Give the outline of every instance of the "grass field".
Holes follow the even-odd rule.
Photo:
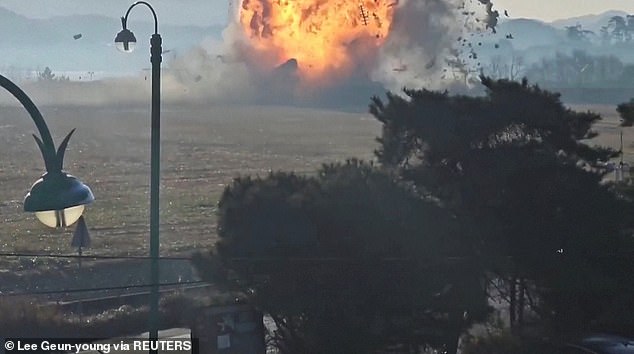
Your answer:
[[[161,256],[213,246],[216,235],[215,206],[224,187],[239,175],[264,175],[271,170],[289,170],[310,173],[323,163],[343,160],[349,157],[372,158],[380,126],[370,115],[283,107],[185,107],[164,105],[162,113],[161,220]],[[65,170],[78,177],[92,188],[96,201],[86,209],[85,216],[94,242],[86,254],[105,255],[147,255],[149,236],[149,180],[150,112],[147,106],[118,108],[104,107],[47,106],[40,107],[57,144],[70,129],[77,128],[68,148],[65,160]],[[70,245],[73,227],[65,230],[52,230],[40,224],[33,215],[22,211],[24,196],[32,184],[44,171],[43,161],[32,136],[36,129],[28,114],[20,107],[0,106],[0,252],[24,252],[66,254],[75,252]],[[13,262],[15,258],[0,258],[0,263]]]

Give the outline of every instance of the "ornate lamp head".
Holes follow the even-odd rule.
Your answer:
[[[75,130],[74,128],[65,138],[56,151],[50,145],[44,144],[39,137],[33,135],[43,156],[47,171],[44,175],[33,184],[30,191],[26,196],[24,202],[24,210],[28,212],[34,212],[40,221],[50,227],[66,227],[76,222],[82,214],[85,205],[95,201],[91,189],[75,177],[62,171],[64,155],[70,138]]]
[[[122,26],[122,30],[116,35],[115,40],[115,44],[118,50],[122,52],[129,53],[133,51],[135,47],[136,43],[136,39],[134,35],[131,31],[127,29],[127,25],[125,17],[121,17]]]

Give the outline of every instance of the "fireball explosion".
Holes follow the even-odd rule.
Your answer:
[[[390,31],[397,0],[243,0],[239,9],[238,20],[251,47],[259,57],[269,61],[267,65],[279,65],[291,59],[297,60],[298,73],[302,81],[314,83],[346,75],[355,70],[355,66],[371,62]]]

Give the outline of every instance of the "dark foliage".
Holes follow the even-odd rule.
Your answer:
[[[456,238],[456,224],[452,217],[434,203],[420,198],[412,191],[397,184],[390,175],[380,172],[371,165],[355,161],[349,161],[345,164],[325,165],[313,179],[285,173],[274,173],[264,178],[238,178],[226,189],[219,204],[219,244],[211,258],[199,261],[199,266],[209,275],[212,268],[219,270],[214,276],[245,290],[255,304],[273,317],[278,327],[275,340],[284,353],[367,353],[399,345],[411,348],[429,344],[440,345],[452,340],[475,320],[482,319],[487,310],[480,268],[466,257],[467,251]]]
[[[273,173],[264,178],[238,178],[224,191],[218,208],[220,241],[214,251],[197,261],[203,275],[245,293],[256,306],[273,317],[278,327],[273,340],[283,353],[353,353],[395,350],[414,352],[424,345],[444,346],[453,354],[458,336],[473,322],[486,316],[486,278],[507,284],[498,294],[510,298],[512,324],[521,323],[523,309],[530,305],[549,328],[561,331],[586,329],[597,323],[613,328],[626,328],[613,314],[618,306],[632,307],[631,250],[631,197],[602,182],[604,173],[599,162],[618,155],[613,149],[587,146],[583,141],[597,135],[591,128],[602,117],[591,112],[576,112],[564,107],[557,94],[523,83],[482,78],[487,95],[472,97],[425,90],[405,90],[405,98],[388,92],[386,103],[375,97],[369,109],[384,126],[377,155],[381,168],[356,161],[324,166],[314,178],[287,173]]]
[[[631,99],[629,102],[620,104],[617,107],[617,111],[622,119],[621,126],[627,127],[631,127],[634,123],[634,99]]]
[[[484,97],[451,96],[447,93],[424,90],[404,90],[406,98],[388,93],[386,104],[378,98],[372,99],[371,112],[383,125],[380,148],[376,153],[383,166],[394,171],[420,191],[438,199],[455,213],[464,229],[463,241],[470,246],[496,278],[508,279],[510,283],[523,282],[522,290],[510,290],[522,309],[524,300],[531,302],[538,313],[565,328],[587,326],[616,301],[632,282],[612,255],[631,248],[631,239],[626,232],[630,226],[631,204],[620,198],[601,182],[603,174],[597,165],[618,153],[612,149],[588,146],[581,141],[597,135],[591,128],[602,117],[591,112],[575,112],[563,106],[558,95],[527,84],[482,77],[482,83],[488,89]],[[524,294],[531,292],[539,297],[526,299]]]

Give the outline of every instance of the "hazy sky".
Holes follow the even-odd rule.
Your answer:
[[[525,17],[541,19],[545,21],[602,12],[608,10],[622,10],[627,12],[634,13],[634,0],[493,0],[495,7],[501,10],[508,10],[511,17]],[[42,18],[60,15],[67,15],[76,13],[87,14],[100,14],[112,17],[121,17],[133,0],[0,0],[0,6],[10,9],[28,17]],[[237,2],[241,0],[150,0],[158,14],[159,23],[205,25],[226,24],[229,1]],[[148,14],[139,13],[148,10],[137,8],[132,16],[145,21],[149,20]]]
[[[510,17],[518,17],[537,18],[546,21],[550,21],[558,19],[585,15],[590,14],[596,14],[610,10],[621,10],[630,13],[634,13],[634,0],[492,0],[496,8],[503,10],[508,9]]]
[[[122,16],[134,0],[0,0],[0,7],[4,7],[27,17],[36,18],[42,18],[75,14],[96,14],[118,18]],[[148,0],[156,12],[160,24],[189,24],[203,26],[217,24],[226,24],[229,0]],[[135,7],[130,17],[142,21],[152,21],[151,14],[143,5]]]

